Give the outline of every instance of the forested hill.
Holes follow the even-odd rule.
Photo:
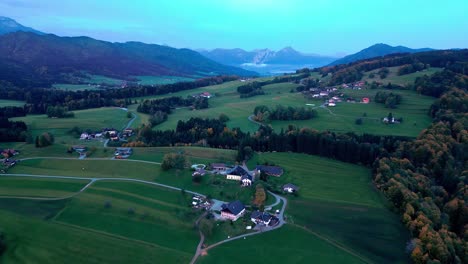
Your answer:
[[[468,72],[468,49],[464,49],[462,50],[441,50],[424,52],[409,54],[395,54],[374,58],[357,61],[349,64],[343,64],[332,66],[328,66],[316,69],[322,76],[330,75],[329,85],[335,85],[353,82],[361,80],[365,72],[382,68],[400,66],[398,67],[415,66],[404,74],[418,71],[418,65],[422,65],[424,67],[434,67],[445,68],[454,72],[465,74]]]
[[[0,36],[0,80],[5,80],[20,86],[47,86],[55,82],[66,82],[71,73],[75,73],[80,71],[124,79],[134,75],[158,75],[191,76],[228,75],[253,76],[257,73],[230,66],[223,65],[206,58],[198,53],[188,49],[177,49],[165,46],[135,42],[115,43],[97,40],[87,37],[60,37],[52,34],[40,35],[28,32],[16,32]]]
[[[385,44],[380,43],[373,45],[354,54],[349,55],[335,61],[330,64],[330,66],[351,63],[360,60],[372,58],[376,57],[380,57],[391,54],[400,53],[414,53],[434,50],[429,48],[413,49],[407,47],[401,46],[392,46]]]

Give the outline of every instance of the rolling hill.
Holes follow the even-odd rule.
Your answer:
[[[131,76],[148,75],[194,76],[199,77],[215,75],[228,75],[253,76],[257,73],[230,66],[226,66],[208,59],[196,52],[188,49],[177,49],[165,46],[137,42],[115,43],[97,40],[87,37],[60,37],[52,34],[40,35],[33,33],[21,31],[0,36],[0,80],[6,80],[18,85],[35,86],[48,86],[55,82],[67,82],[71,75],[81,72],[101,75],[123,79],[127,79]]]
[[[428,51],[434,50],[430,48],[412,49],[407,47],[401,46],[392,46],[385,44],[380,43],[373,45],[354,54],[346,56],[331,63],[330,66],[349,63],[361,60],[366,59],[383,56],[396,53],[414,53]]]

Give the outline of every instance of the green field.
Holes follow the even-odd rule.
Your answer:
[[[23,101],[11,100],[0,99],[0,107],[13,106],[22,107],[27,102]]]
[[[291,124],[297,127],[307,127],[319,130],[327,130],[339,132],[346,132],[367,133],[383,135],[397,135],[415,137],[430,124],[431,120],[427,113],[430,106],[433,102],[434,98],[417,94],[415,91],[399,90],[393,92],[403,95],[403,99],[396,109],[387,109],[384,105],[373,102],[376,93],[383,89],[368,90],[370,89],[357,90],[345,89],[341,91],[347,96],[354,97],[359,100],[363,97],[370,97],[372,102],[368,104],[340,102],[336,107],[326,108],[317,108],[319,117],[309,120],[275,121],[271,123],[276,132],[286,128]],[[266,105],[273,108],[277,105],[300,107],[307,107],[306,104],[313,104],[320,107],[324,100],[309,100],[299,93],[289,93],[298,85],[290,83],[283,83],[267,85],[263,88],[267,94],[248,98],[240,99],[236,87],[244,83],[237,81],[175,93],[170,96],[180,96],[185,97],[199,92],[207,91],[215,95],[209,102],[209,109],[193,110],[186,108],[175,109],[169,116],[167,121],[155,127],[154,129],[166,130],[175,128],[179,120],[186,120],[192,117],[211,118],[217,118],[221,112],[228,115],[230,119],[227,124],[230,128],[239,127],[246,132],[255,132],[259,126],[249,121],[248,116],[252,114],[255,107],[259,105]],[[403,117],[403,123],[396,125],[385,125],[380,120],[391,112],[397,118]],[[355,122],[357,118],[363,118],[363,124],[358,126]],[[405,75],[394,78],[410,78]],[[166,96],[146,97],[148,98],[161,98]]]
[[[130,178],[156,182],[166,184],[184,189],[198,192],[221,200],[230,201],[238,199],[249,205],[252,200],[254,192],[254,188],[241,188],[238,181],[225,180],[225,176],[217,175],[208,175],[203,178],[201,183],[194,183],[192,180],[192,171],[188,169],[179,171],[175,170],[163,171],[159,164],[153,164],[120,160],[93,160],[89,159],[81,160],[76,159],[70,160],[46,159],[41,158],[37,159],[27,160],[22,161],[16,166],[10,169],[7,173],[13,173],[41,175],[107,178]],[[198,158],[197,163],[208,161],[204,158]],[[267,196],[267,203],[272,202],[270,196]]]
[[[409,84],[413,84],[417,77],[421,77],[425,75],[429,76],[444,69],[440,68],[429,68],[424,70],[409,74],[398,76],[397,74],[399,67],[389,67],[389,73],[387,77],[381,80],[377,73],[380,69],[375,70],[366,72],[362,80],[370,83],[374,81],[386,84],[389,83],[400,85],[404,86]],[[375,76],[373,79],[368,76],[373,73]]]
[[[193,81],[194,79],[192,78],[176,76],[131,76],[134,78],[138,79],[137,83],[141,85],[159,85],[170,84],[180,82],[184,82]]]
[[[155,258],[164,263],[187,263],[191,258],[198,242],[198,235],[192,224],[198,213],[194,212],[187,206],[190,196],[185,196],[179,192],[136,183],[108,182],[97,182],[83,193],[69,200],[53,201],[34,201],[11,199],[0,199],[0,225],[6,234],[8,249],[0,259],[1,263],[63,263],[64,259],[68,263],[154,263]],[[17,183],[15,178],[5,178],[5,182],[12,180],[11,185]],[[27,187],[42,189],[40,184],[32,185]],[[59,180],[52,185],[57,186],[63,183]],[[107,202],[111,206],[104,206]]]
[[[78,180],[45,179],[38,179],[26,177],[14,177],[2,176],[0,179],[0,197],[16,196],[31,197],[64,197],[76,193],[88,183],[88,181]]]
[[[263,153],[257,155],[251,163],[260,162],[268,162],[282,166],[286,173],[279,178],[269,179],[281,183],[291,182],[300,188],[298,197],[289,196],[289,202],[286,214],[288,223],[320,236],[334,245],[338,245],[372,263],[406,263],[404,248],[409,237],[398,216],[388,210],[386,204],[386,200],[374,188],[371,182],[371,172],[367,168],[310,155],[287,153]],[[304,250],[314,250],[305,246]]]
[[[67,133],[71,129],[76,126],[84,130],[89,129],[93,131],[99,131],[103,128],[110,127],[117,129],[122,129],[128,122],[127,113],[117,108],[97,108],[95,109],[72,111],[75,113],[75,117],[71,118],[49,118],[45,115],[29,115],[25,117],[14,118],[11,120],[20,121],[24,121],[29,126],[33,136],[34,137],[44,132],[50,132],[55,136],[55,143],[72,145],[79,144],[83,144],[83,141],[73,137]],[[96,145],[102,145],[102,142],[98,144],[98,141],[90,141]]]
[[[287,225],[278,230],[260,235],[246,238],[223,244],[209,251],[207,255],[200,257],[198,263],[220,263],[221,258],[223,263],[322,263],[365,263],[357,257],[329,243],[297,227]],[[246,248],[241,254],[239,249]]]

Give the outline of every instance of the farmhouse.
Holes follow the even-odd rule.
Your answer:
[[[243,166],[236,165],[235,167],[227,171],[226,172],[226,179],[231,180],[241,181],[242,180],[242,176],[247,175],[248,175],[251,177],[252,177],[249,172],[242,167]]]
[[[221,163],[213,163],[210,165],[213,171],[216,172],[223,172],[227,170],[229,168],[225,165],[227,164]]]
[[[251,221],[255,223],[256,224],[261,224],[266,225],[270,224],[270,223],[273,218],[273,216],[266,212],[261,212],[257,210],[258,211],[253,211],[251,214]]]
[[[119,159],[123,159],[127,158],[133,153],[133,149],[131,148],[125,148],[121,147],[123,148],[116,148],[114,155],[115,155],[115,158]]]
[[[13,149],[2,149],[1,151],[0,149],[1,154],[0,156],[3,156],[4,158],[8,158],[19,154],[19,152]]]
[[[365,97],[363,98],[362,99],[362,103],[367,104],[370,102],[370,99],[366,97]]]
[[[257,174],[264,173],[270,176],[280,177],[283,173],[284,173],[282,168],[277,166],[258,165],[257,165],[255,169]]]
[[[241,185],[244,187],[251,186],[253,181],[253,177],[249,174],[246,174],[241,177]]]
[[[299,188],[296,186],[290,183],[283,185],[283,191],[289,193],[293,193],[297,192]]]
[[[123,137],[129,137],[133,135],[134,134],[134,130],[130,128],[127,128],[123,130],[122,133]]]
[[[192,173],[192,175],[193,177],[198,176],[204,176],[206,173],[207,172],[203,169],[196,169],[195,172]]]
[[[225,220],[230,220],[235,221],[245,213],[245,206],[238,200],[235,201],[227,204],[224,204],[220,207],[222,208],[221,213],[221,218]]]

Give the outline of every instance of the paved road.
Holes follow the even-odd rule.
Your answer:
[[[137,162],[151,164],[157,165],[161,165],[161,163],[159,162],[146,161],[142,160],[128,159],[115,159],[110,157],[108,158],[86,158],[86,160],[103,160],[121,162]],[[18,159],[20,161],[30,160],[39,159],[47,159],[66,160],[77,160],[76,158],[60,157],[30,157],[26,158]]]
[[[284,198],[269,191],[268,191],[270,194],[274,196],[277,200],[276,204],[275,205],[279,204],[280,200],[283,201],[283,205],[278,216],[279,222],[276,226],[263,229],[259,231],[230,238],[224,240],[211,245],[199,252],[197,249],[197,253],[194,257],[191,262],[191,264],[193,264],[202,253],[222,244],[235,240],[241,239],[245,239],[247,237],[262,234],[262,233],[275,230],[281,227],[286,223],[284,220],[284,212],[287,205],[287,199]]]

